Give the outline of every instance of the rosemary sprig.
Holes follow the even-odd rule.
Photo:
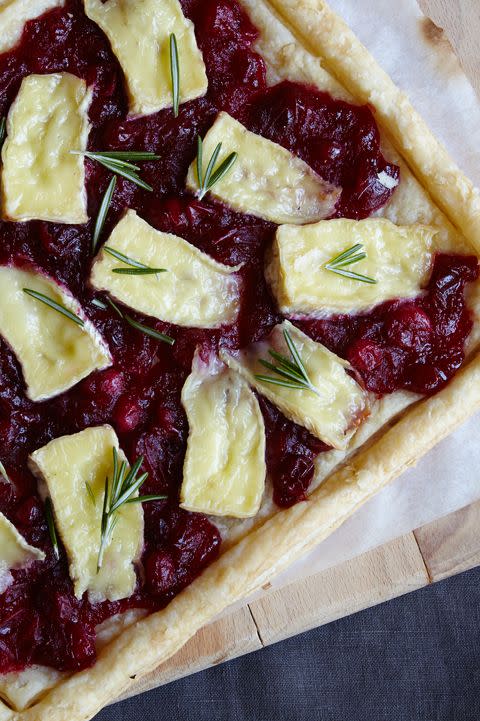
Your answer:
[[[48,296],[34,290],[27,288],[23,288],[23,292],[46,305],[81,327],[84,327],[84,321],[78,316],[69,310],[64,306],[58,303]]]
[[[2,462],[0,460],[0,475],[6,483],[11,484],[11,481],[4,466]]]
[[[112,172],[125,178],[145,190],[152,191],[153,187],[141,179],[138,173],[140,167],[131,161],[157,160],[160,156],[154,154],[149,152],[139,151],[103,151],[99,152],[83,151],[70,151],[72,154],[81,155],[99,163]]]
[[[101,203],[95,225],[92,244],[92,251],[94,254],[102,231],[104,226],[111,202],[116,185],[117,180],[115,175],[113,175],[109,183]]]
[[[176,342],[173,338],[154,329],[149,326],[140,323],[134,320],[130,315],[123,313],[113,301],[109,297],[107,301],[115,312],[132,327],[155,339],[166,343],[172,345]]]
[[[347,278],[370,284],[377,284],[376,280],[368,276],[360,274],[349,270],[345,270],[345,267],[353,264],[365,259],[368,255],[364,252],[362,243],[357,243],[331,259],[324,265],[325,269]]]
[[[105,310],[107,310],[108,306],[107,304],[102,301],[98,299],[95,298],[91,301],[93,305],[94,305],[100,309]]]
[[[173,107],[174,117],[178,117],[180,100],[180,81],[179,60],[178,47],[176,37],[173,32],[170,36],[170,59],[171,79],[172,85]]]
[[[105,482],[105,488],[101,522],[101,531],[99,551],[97,563],[97,572],[101,569],[105,552],[112,540],[114,530],[118,520],[118,512],[124,503],[138,503],[155,500],[164,500],[166,496],[162,495],[134,496],[149,474],[145,472],[138,476],[143,461],[143,457],[138,458],[129,471],[126,461],[119,462],[117,449],[113,447],[113,476],[110,483],[107,475]]]
[[[50,497],[47,497],[45,501],[45,511],[48,529],[55,556],[58,560],[60,556],[60,553],[57,534],[56,531],[53,514],[53,505]]]
[[[128,268],[113,268],[112,272],[119,274],[137,275],[156,274],[168,271],[163,268],[152,268],[138,261],[127,256],[110,246],[104,246],[103,250],[113,257],[131,267]]]
[[[0,120],[0,150],[1,150],[6,137],[6,119],[7,118],[3,117]]]
[[[92,489],[91,486],[88,481],[85,481],[85,486],[88,494],[91,501],[94,506],[96,505],[95,497]]]
[[[234,152],[230,153],[215,171],[214,169],[223,143],[218,143],[208,163],[205,174],[203,176],[203,143],[202,139],[199,135],[197,138],[197,163],[196,165],[199,188],[198,196],[201,201],[209,190],[228,173],[238,158],[238,153]]]
[[[308,374],[299,352],[294,343],[288,330],[284,328],[283,335],[291,356],[290,358],[270,349],[268,354],[278,363],[276,365],[267,360],[261,359],[259,361],[263,366],[276,374],[275,376],[259,374],[255,374],[255,378],[263,382],[294,389],[303,390],[308,390],[318,395],[318,391],[312,382]]]

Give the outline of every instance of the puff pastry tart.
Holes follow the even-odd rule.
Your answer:
[[[480,198],[400,92],[345,25],[322,0],[12,0],[0,2],[0,133],[2,142],[0,248],[0,719],[72,721],[89,718],[137,679],[176,652],[195,631],[231,603],[248,594],[329,534],[368,498],[480,406],[480,367],[474,353],[479,339]]]

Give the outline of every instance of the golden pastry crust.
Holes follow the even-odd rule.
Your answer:
[[[0,720],[35,721],[78,721],[89,718],[133,684],[132,677],[147,673],[171,656],[202,626],[229,605],[251,593],[330,534],[379,489],[421,458],[427,451],[480,407],[480,357],[472,357],[446,388],[431,398],[418,401],[414,394],[396,393],[379,405],[378,414],[362,432],[362,445],[346,459],[341,453],[321,459],[310,498],[287,510],[274,509],[268,498],[257,519],[229,528],[225,551],[218,560],[164,609],[131,626],[101,651],[96,666],[62,681],[30,709],[19,713],[0,705]],[[312,83],[338,97],[374,104],[383,131],[388,157],[395,161],[401,156],[402,182],[382,215],[402,225],[418,221],[439,227],[442,247],[468,253],[472,246],[480,251],[480,197],[468,179],[462,174],[409,103],[340,18],[321,0],[246,0],[239,0],[261,32],[257,47],[268,63],[271,83],[284,78]],[[480,292],[474,291],[470,300],[476,317],[480,317]],[[470,344],[472,350],[480,335],[478,322]],[[399,417],[392,426],[391,416]]]

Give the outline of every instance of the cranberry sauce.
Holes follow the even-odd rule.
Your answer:
[[[465,284],[479,278],[478,259],[474,256],[459,256],[442,254],[436,257],[430,279],[424,295],[412,300],[386,302],[364,315],[349,316],[345,315],[325,320],[311,320],[300,323],[304,331],[339,355],[348,359],[359,372],[367,389],[380,395],[402,389],[430,395],[443,387],[463,363],[465,342],[472,328],[472,320],[464,298]]]
[[[128,149],[153,151],[161,156],[159,161],[142,163],[141,176],[155,188],[150,194],[119,178],[105,228],[105,239],[126,207],[131,207],[156,228],[178,234],[227,265],[243,263],[241,309],[235,325],[212,331],[174,327],[150,318],[146,322],[176,339],[173,347],[166,346],[128,326],[111,311],[92,306],[93,293],[88,283],[93,225],[110,175],[101,165],[85,161],[90,222],[82,227],[42,222],[1,223],[0,263],[39,268],[70,288],[108,343],[114,360],[112,368],[91,375],[62,396],[38,404],[27,400],[19,362],[0,338],[0,456],[15,486],[0,482],[0,508],[31,543],[45,550],[48,559],[27,571],[18,571],[0,603],[0,671],[19,669],[36,662],[62,669],[80,669],[95,662],[95,626],[105,618],[130,607],[161,608],[217,556],[221,540],[218,530],[206,517],[179,510],[178,499],[188,428],[179,397],[196,345],[239,347],[265,336],[280,319],[263,278],[263,255],[276,227],[271,224],[230,210],[207,197],[200,203],[184,190],[186,171],[196,152],[196,136],[206,132],[220,109],[229,112],[252,130],[278,142],[307,161],[320,175],[344,188],[335,215],[362,219],[387,202],[393,192],[377,181],[381,170],[398,179],[398,167],[388,164],[380,152],[378,131],[370,108],[352,106],[313,89],[286,82],[267,89],[264,61],[252,48],[257,32],[234,0],[182,0],[184,12],[193,20],[210,81],[206,97],[182,105],[177,119],[169,109],[139,120],[129,118],[123,75],[103,33],[84,16],[81,0],[67,0],[65,6],[27,24],[20,46],[0,57],[0,116],[5,116],[26,74],[68,71],[85,79],[92,90],[90,147],[95,150]],[[167,494],[168,501],[145,504],[144,574],[133,597],[122,602],[95,604],[74,597],[63,550],[59,561],[54,558],[35,481],[27,467],[27,455],[53,438],[105,422],[112,423],[130,460],[142,455],[149,475],[142,491]],[[431,392],[439,384],[427,377],[431,367],[448,377],[463,356],[463,341],[470,327],[462,296],[463,283],[475,274],[472,262],[447,258],[437,262],[431,289],[420,302],[391,306],[396,322],[386,318],[386,307],[363,319],[340,319],[318,323],[308,330],[342,355],[347,355],[360,370],[367,386],[383,392],[408,385]],[[303,498],[312,479],[314,457],[326,447],[262,400],[267,430],[267,458],[278,504],[287,506]],[[389,366],[391,356],[404,370],[400,380],[376,369]],[[371,344],[370,354],[355,346],[354,341]],[[424,364],[425,374],[413,370],[415,358]],[[411,329],[413,308],[418,316]]]

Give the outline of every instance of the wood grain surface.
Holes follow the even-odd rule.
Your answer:
[[[147,676],[133,683],[125,697],[137,694],[183,676],[222,662],[408,592],[480,564],[480,501],[347,562],[278,590],[268,592],[262,597],[207,626],[196,634],[174,657]],[[480,97],[480,54],[477,47],[480,34],[480,0],[418,0],[422,9],[445,34],[457,53],[465,70]]]
[[[418,0],[420,6],[426,15],[431,18],[436,25],[444,31],[459,58],[463,68],[480,98],[480,54],[478,46],[480,35],[480,0]]]

